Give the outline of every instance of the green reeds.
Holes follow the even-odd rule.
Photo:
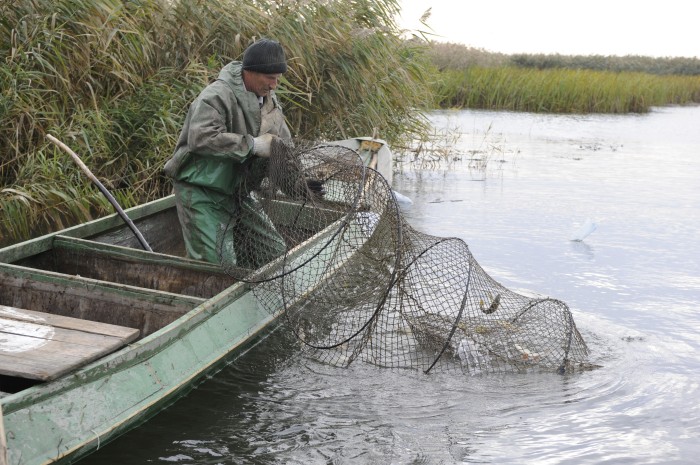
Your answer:
[[[425,128],[419,110],[429,107],[430,95],[426,77],[427,61],[419,45],[404,43],[392,19],[399,9],[397,0],[332,0],[327,2],[244,0],[37,0],[0,3],[0,130],[0,246],[111,212],[111,208],[65,154],[47,141],[45,135],[52,134],[75,150],[124,208],[165,195],[170,192],[170,182],[161,175],[162,166],[172,152],[190,102],[227,62],[241,58],[244,48],[256,38],[263,36],[277,38],[286,49],[290,67],[279,93],[294,136],[310,139],[371,135],[375,127],[386,140],[407,137]]]
[[[700,76],[661,76],[636,72],[618,72],[559,69],[524,69],[511,67],[491,68],[479,68],[473,67],[462,70],[446,70],[440,73],[440,78],[434,86],[442,107],[493,109],[516,111],[565,113],[613,113],[646,112],[653,106],[677,104],[700,103]]]

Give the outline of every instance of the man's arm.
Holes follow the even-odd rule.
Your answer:
[[[253,143],[253,137],[250,135],[227,132],[225,116],[225,108],[216,106],[209,100],[204,99],[196,101],[190,122],[187,139],[189,152],[215,157],[233,158],[241,162],[250,157],[252,153]]]

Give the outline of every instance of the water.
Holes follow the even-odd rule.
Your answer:
[[[435,126],[462,133],[457,147],[462,159],[425,170],[406,166],[395,174],[393,189],[414,200],[404,211],[414,228],[434,235],[462,237],[485,270],[507,287],[546,294],[567,301],[600,369],[573,375],[542,374],[471,377],[446,373],[429,374],[384,370],[358,364],[346,369],[328,367],[302,357],[290,335],[276,332],[265,344],[198,387],[185,398],[144,425],[87,458],[83,463],[274,464],[455,464],[460,463],[537,464],[692,464],[700,454],[700,240],[700,107],[655,109],[651,114],[630,116],[561,116],[469,111],[439,112],[430,116]],[[571,235],[589,219],[599,227],[581,242],[570,241]]]

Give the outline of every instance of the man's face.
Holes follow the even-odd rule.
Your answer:
[[[278,85],[281,74],[267,74],[244,70],[243,74],[243,78],[246,90],[253,92],[260,97],[268,96],[271,90],[275,90]]]

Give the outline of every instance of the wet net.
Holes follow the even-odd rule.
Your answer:
[[[378,144],[366,140],[358,151],[340,146],[297,141],[293,146],[275,145],[272,155],[241,194],[245,204],[236,208],[229,225],[220,232],[220,258],[228,273],[250,284],[259,301],[271,312],[283,311],[286,323],[313,356],[326,363],[345,367],[358,360],[384,367],[418,369],[428,372],[438,369],[460,369],[469,374],[540,370],[565,373],[588,368],[588,349],[575,324],[570,310],[564,302],[549,297],[520,295],[498,283],[481,268],[462,239],[431,236],[415,230],[405,221],[389,184],[371,166]]]

